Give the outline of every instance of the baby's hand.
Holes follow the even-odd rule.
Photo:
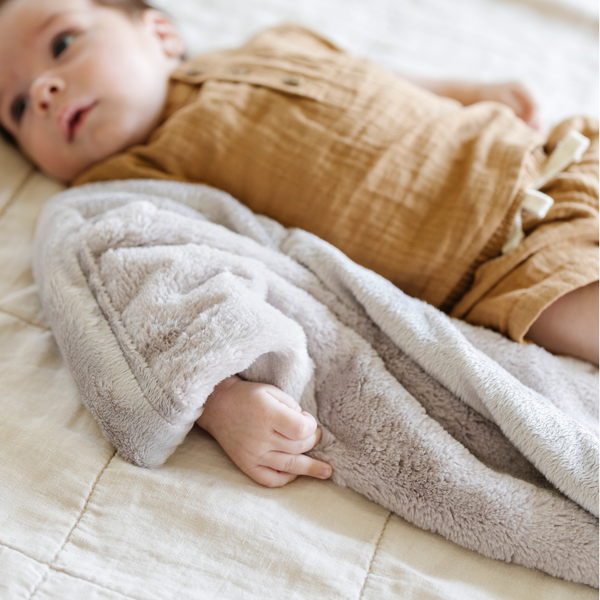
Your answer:
[[[512,108],[516,115],[532,127],[540,130],[541,124],[538,106],[532,95],[524,85],[517,81],[512,81],[500,83],[480,83],[456,80],[435,80],[411,76],[404,76],[404,78],[438,95],[451,98],[467,106],[483,101],[493,101],[502,103]]]
[[[516,115],[532,127],[537,129],[541,129],[541,123],[538,106],[532,95],[524,85],[517,81],[512,81],[508,82],[491,84],[479,84],[474,92],[473,102],[484,101],[494,101],[502,103],[512,108]]]
[[[209,398],[197,423],[211,434],[237,466],[255,481],[268,487],[281,487],[294,480],[300,474],[327,480],[332,471],[330,465],[303,455],[318,443],[322,434],[314,418],[308,412],[302,412],[300,406],[289,396],[274,386],[247,382],[234,375],[219,384]]]

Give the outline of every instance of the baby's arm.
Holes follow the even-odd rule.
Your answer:
[[[438,95],[454,99],[466,106],[483,101],[493,101],[502,103],[513,109],[516,115],[532,127],[540,130],[541,124],[538,105],[529,90],[522,84],[516,81],[497,83],[480,83],[450,80],[440,81],[414,77],[404,77],[413,83]]]
[[[208,399],[197,424],[213,436],[236,465],[256,482],[269,487],[282,487],[302,474],[326,480],[331,474],[331,467],[327,464],[303,455],[318,443],[322,434],[314,418],[308,413],[302,412],[300,406],[287,394],[272,385],[247,382],[236,376],[232,376],[219,384]]]

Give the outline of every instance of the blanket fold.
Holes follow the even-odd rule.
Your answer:
[[[332,464],[336,483],[349,486],[414,523],[488,556],[543,570],[557,577],[598,586],[598,488],[597,371],[583,368],[573,371],[539,348],[520,346],[489,332],[454,322],[431,306],[407,296],[379,276],[356,265],[334,248],[304,231],[287,229],[253,213],[222,192],[200,185],[137,180],[85,186],[59,194],[46,205],[36,231],[34,271],[47,318],[86,403],[107,436],[124,458],[142,466],[159,467],[185,438],[215,385],[231,374],[279,386],[316,417],[324,431],[323,440],[310,454]],[[489,355],[501,346],[504,367]],[[547,379],[539,365],[555,374]]]

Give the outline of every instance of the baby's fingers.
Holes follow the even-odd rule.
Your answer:
[[[316,460],[303,454],[290,454],[283,452],[270,451],[262,459],[263,465],[282,473],[294,475],[302,475],[322,479],[326,479],[330,477],[332,470],[330,465],[321,461]]]
[[[293,481],[297,478],[297,475],[278,471],[268,467],[258,466],[246,472],[254,481],[264,486],[271,488],[276,488],[281,487]]]
[[[272,424],[275,431],[290,440],[306,440],[315,434],[317,430],[317,423],[313,416],[306,412],[299,412],[281,404],[279,409]]]
[[[272,438],[272,446],[271,450],[281,452],[292,454],[303,454],[314,448],[319,442],[322,436],[322,430],[318,427],[315,432],[306,439],[290,439],[282,435]]]
[[[525,86],[518,82],[511,82],[508,87],[507,92],[511,97],[506,100],[506,104],[512,107],[516,115],[532,127],[539,128],[539,108],[533,96]]]

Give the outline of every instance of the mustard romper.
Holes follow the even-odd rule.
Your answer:
[[[492,327],[520,342],[541,311],[560,296],[598,279],[598,123],[581,117],[560,125],[547,140],[516,117],[507,106],[490,102],[464,107],[452,100],[438,97],[369,62],[347,54],[314,33],[296,25],[283,25],[263,32],[238,49],[205,54],[184,62],[172,76],[162,123],[145,143],[95,165],[78,177],[74,185],[112,179],[149,178],[201,182],[226,191],[257,213],[262,213],[287,226],[301,227],[332,243],[357,262],[385,276],[404,291],[469,322]],[[525,193],[537,178],[551,148],[572,127],[593,141],[581,162],[568,168],[543,188],[556,202],[543,219],[531,217],[524,220],[525,239],[510,254],[500,254]]]

